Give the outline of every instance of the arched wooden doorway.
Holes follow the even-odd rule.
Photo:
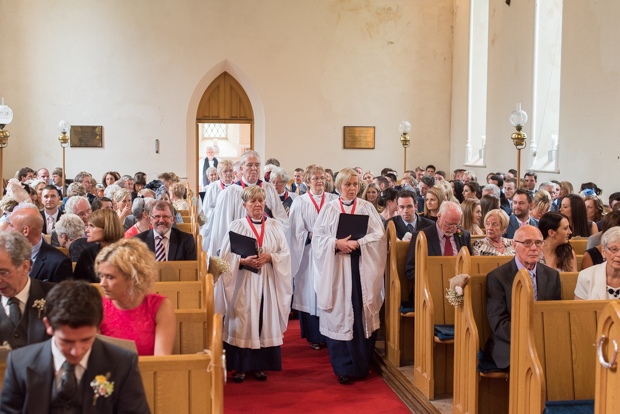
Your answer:
[[[254,115],[250,101],[244,89],[234,77],[227,72],[224,71],[209,85],[201,98],[198,108],[196,118],[196,153],[200,158],[205,156],[199,153],[200,131],[199,124],[206,123],[250,124],[250,149],[254,149]],[[197,183],[200,172],[197,169],[196,173]]]

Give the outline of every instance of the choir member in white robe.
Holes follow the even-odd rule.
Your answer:
[[[243,258],[231,252],[230,235],[226,235],[222,249],[222,259],[230,263],[232,272],[220,276],[228,308],[224,320],[223,337],[227,358],[227,369],[236,371],[233,377],[234,382],[242,382],[246,372],[251,371],[258,380],[266,380],[266,374],[262,371],[272,371],[281,370],[280,346],[283,340],[283,335],[287,328],[292,290],[292,281],[289,249],[284,230],[278,221],[264,217],[265,190],[255,186],[244,189],[242,197],[247,216],[233,222],[230,227],[230,231],[256,239],[260,255]],[[239,267],[249,266],[260,270],[257,274]]]
[[[286,185],[290,179],[288,173],[282,168],[274,166],[270,171],[270,175],[269,182],[274,185],[279,198],[285,210],[287,215],[290,216],[290,209],[293,202],[300,195],[287,191]]]
[[[305,172],[304,178],[310,190],[303,195],[298,197],[292,205],[289,215],[290,226],[289,231],[289,244],[291,252],[291,265],[294,283],[294,291],[292,308],[299,311],[299,316],[301,332],[301,337],[307,339],[313,349],[319,350],[322,343],[327,343],[325,338],[319,331],[319,320],[320,312],[317,306],[315,283],[317,269],[312,258],[312,252],[316,245],[313,241],[313,228],[320,211],[325,205],[339,197],[325,191],[325,172],[323,168],[317,165],[310,165]]]
[[[313,257],[316,268],[315,283],[317,298],[317,305],[320,310],[320,332],[327,337],[327,345],[333,369],[341,384],[349,383],[351,377],[363,378],[368,375],[379,326],[379,314],[383,301],[384,274],[387,248],[387,243],[381,218],[372,204],[357,197],[359,174],[353,169],[345,168],[337,175],[336,184],[341,197],[324,206],[314,226],[313,241]],[[347,214],[368,215],[369,219],[366,236],[356,241],[345,239],[335,239],[341,213]]]
[[[254,151],[246,151],[241,158],[242,164],[241,169],[243,176],[241,180],[230,186],[221,192],[217,198],[216,205],[213,214],[212,226],[210,232],[210,240],[207,252],[208,256],[218,255],[225,237],[228,232],[230,224],[235,220],[246,216],[246,212],[241,197],[244,188],[251,186],[259,186],[266,190],[265,207],[265,211],[268,216],[280,222],[285,232],[288,231],[288,217],[272,184],[263,181],[258,178],[260,173],[260,155]]]
[[[202,210],[207,219],[205,224],[201,227],[200,232],[203,242],[203,250],[207,251],[209,244],[209,236],[211,228],[212,214],[215,207],[218,195],[227,187],[232,184],[234,179],[233,164],[230,160],[223,160],[218,163],[217,171],[220,179],[208,185],[202,204]]]

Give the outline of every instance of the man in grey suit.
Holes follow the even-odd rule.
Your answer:
[[[35,305],[40,303],[55,284],[32,279],[27,275],[30,269],[31,245],[25,236],[15,232],[0,232],[0,291],[2,306],[0,310],[0,343],[7,341],[13,350],[28,345],[44,341],[49,338],[44,324],[41,317],[41,309]]]
[[[0,398],[0,413],[50,413],[54,414],[101,413],[150,413],[137,363],[139,358],[135,353],[96,339],[97,329],[103,317],[102,299],[97,288],[83,281],[65,281],[54,287],[48,294],[44,311],[44,322],[51,339],[13,351],[9,355]]]
[[[532,279],[535,301],[561,300],[561,285],[558,271],[540,263],[539,262],[544,239],[539,229],[528,225],[518,229],[515,233],[513,241],[516,254],[514,259],[489,273],[486,280],[487,314],[492,334],[485,347],[485,356],[487,360],[492,359],[499,369],[506,369],[510,364],[511,315],[512,307],[512,287],[515,277],[519,270],[525,268]]]
[[[523,189],[519,189],[515,191],[513,198],[512,205],[513,214],[510,216],[510,220],[505,234],[503,236],[504,238],[513,239],[516,231],[519,228],[527,225],[538,226],[538,220],[530,217],[529,213],[533,205],[533,199],[529,192]]]

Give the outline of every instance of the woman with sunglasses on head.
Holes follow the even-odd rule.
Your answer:
[[[317,248],[317,243],[313,241],[313,228],[320,212],[326,204],[339,197],[325,191],[325,183],[326,179],[324,169],[320,166],[314,164],[307,167],[304,178],[309,190],[292,204],[289,216],[290,223],[289,234],[289,242],[291,250],[291,266],[294,283],[294,291],[292,308],[299,311],[301,337],[306,339],[313,350],[319,350],[326,341],[325,337],[320,333],[319,324],[319,318],[320,312],[317,306],[316,293],[314,287],[317,268],[312,258],[313,250]]]

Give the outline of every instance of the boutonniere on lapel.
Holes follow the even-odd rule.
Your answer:
[[[109,382],[110,373],[109,372],[105,375],[97,375],[90,385],[94,392],[93,406],[97,404],[97,399],[100,397],[108,398],[112,394],[114,390],[114,382]]]
[[[44,308],[46,302],[45,299],[38,299],[40,300],[35,300],[33,304],[33,308],[37,308],[38,310],[38,318],[41,318],[41,313]]]
[[[456,232],[454,234],[459,237],[460,237],[464,234],[463,233],[462,229],[458,228],[457,228]]]

